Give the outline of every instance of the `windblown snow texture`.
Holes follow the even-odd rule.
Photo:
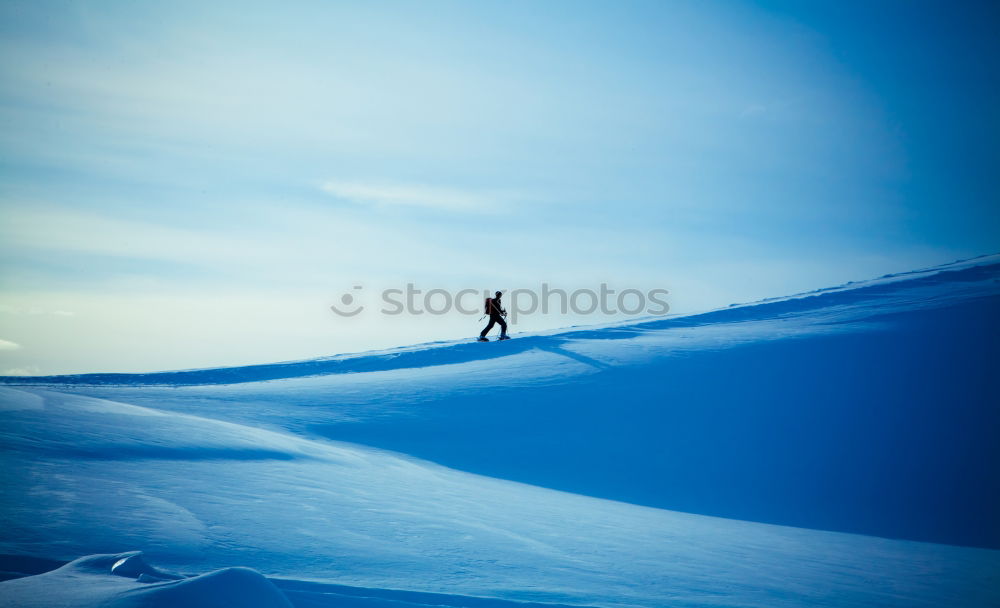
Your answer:
[[[4,378],[0,394],[2,552],[0,605],[130,606],[134,605],[357,606],[478,606],[567,605],[612,606],[991,606],[1000,604],[1000,464],[997,363],[1000,340],[1000,261],[995,257],[698,315],[526,336],[501,344],[439,343],[358,355],[248,367],[156,373]]]

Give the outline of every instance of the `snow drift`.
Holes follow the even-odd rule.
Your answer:
[[[293,608],[285,595],[261,574],[247,568],[229,568],[203,575],[187,578],[162,572],[145,564],[137,552],[115,555],[96,555],[83,557],[50,572],[4,583],[0,605],[15,608],[45,608],[57,605],[63,608],[86,607],[97,605],[109,605],[117,607],[174,608],[180,606],[188,608],[213,608],[225,605],[246,608]]]

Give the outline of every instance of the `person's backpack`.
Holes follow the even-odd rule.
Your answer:
[[[485,299],[484,308],[484,313],[486,314],[490,314],[491,312],[491,298],[487,298]]]

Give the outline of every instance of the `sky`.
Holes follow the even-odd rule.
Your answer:
[[[383,289],[538,289],[542,282],[565,289],[667,289],[672,313],[690,312],[844,283],[1000,251],[1000,206],[995,185],[1000,135],[999,9],[992,3],[899,2],[215,2],[7,1],[0,8],[0,375],[182,369],[306,358],[477,335],[478,315],[381,315],[377,305]],[[514,332],[602,322],[621,316],[538,314],[520,316]],[[347,319],[330,310],[347,293],[366,309]]]

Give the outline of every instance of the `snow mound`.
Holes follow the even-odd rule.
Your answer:
[[[241,608],[529,608],[588,608],[587,606],[529,602],[516,602],[487,598],[386,589],[357,587],[290,579],[267,579],[255,570],[241,567],[226,568],[198,576],[183,576],[162,571],[147,564],[140,551],[86,556],[65,564],[57,565],[35,575],[27,575],[0,584],[0,608],[11,606],[25,608],[58,606],[62,608],[201,608],[230,606]],[[2,556],[5,561],[33,566],[33,559],[21,556]]]
[[[292,604],[274,584],[258,572],[247,568],[227,568],[188,578],[163,572],[147,565],[138,551],[116,554],[101,554],[82,557],[50,572],[0,583],[0,607],[9,608],[133,608],[217,608],[221,606],[238,606],[242,608],[292,608]]]

